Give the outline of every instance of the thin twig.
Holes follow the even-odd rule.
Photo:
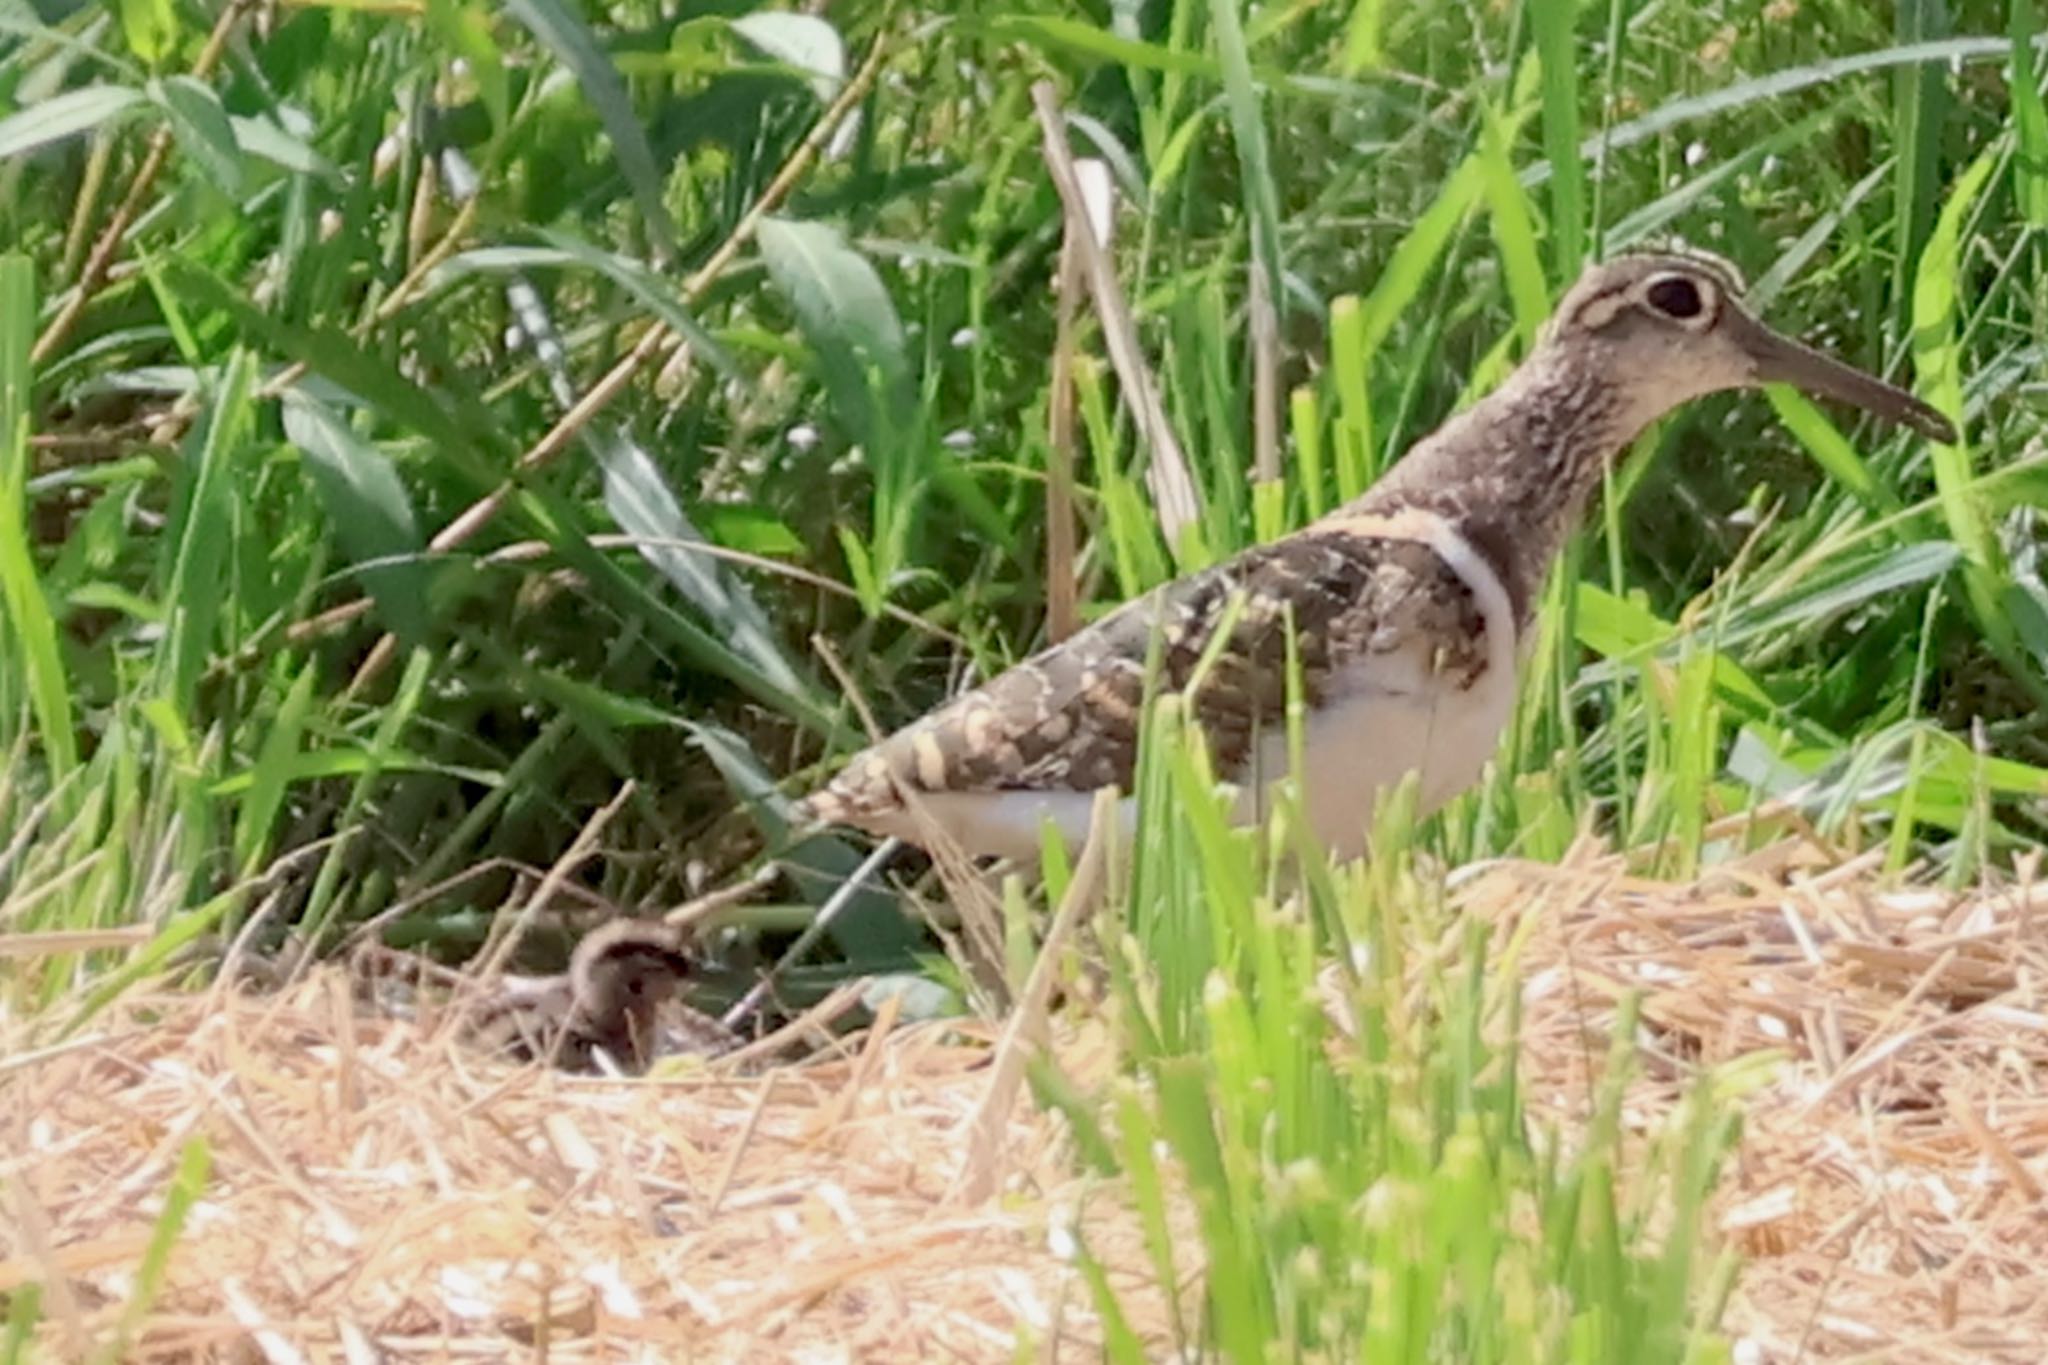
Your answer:
[[[1253,478],[1257,484],[1271,483],[1281,479],[1279,424],[1279,329],[1274,289],[1277,283],[1268,279],[1265,256],[1254,250],[1251,258],[1248,307],[1250,340],[1253,354]]]
[[[1088,841],[994,1052],[995,1060],[987,1090],[962,1129],[967,1139],[967,1155],[950,1196],[965,1203],[982,1203],[997,1191],[1004,1147],[1001,1137],[1024,1077],[1026,1061],[1044,1044],[1046,1016],[1052,985],[1065,944],[1084,913],[1098,903],[1097,885],[1102,877],[1106,850],[1113,840],[1111,826],[1119,819],[1117,795],[1111,788],[1096,792]]]
[[[157,129],[123,200],[96,241],[69,299],[37,340],[30,353],[31,365],[41,365],[64,343],[107,278],[127,232],[142,207],[169,158],[175,139],[167,122]],[[205,81],[221,60],[235,25],[254,0],[228,0],[189,74],[196,80]]]
[[[615,797],[586,821],[569,848],[548,870],[539,885],[501,933],[478,956],[480,967],[474,974],[481,980],[490,981],[498,977],[542,905],[548,903],[568,882],[569,875],[596,851],[603,830],[630,799],[636,784],[629,780],[622,784]]]
[[[1062,214],[1069,239],[1062,242],[1057,275],[1056,328],[1048,402],[1046,518],[1047,634],[1050,644],[1066,639],[1079,627],[1073,490],[1075,475],[1075,316],[1082,283],[1078,249],[1072,244],[1073,218]]]
[[[388,322],[413,301],[413,296],[431,271],[456,251],[473,225],[481,195],[473,195],[463,201],[446,231],[381,302],[350,330],[357,341],[366,341],[374,328]],[[150,427],[150,441],[159,446],[175,446],[202,408],[197,390],[183,393],[171,409]],[[311,367],[305,360],[289,363],[256,391],[258,399],[271,400],[281,396],[306,377]],[[367,604],[367,598],[342,608],[341,624],[359,618]],[[302,623],[295,623],[286,636],[296,644],[304,637],[296,633]]]
[[[780,874],[780,868],[771,862],[764,864],[749,876],[698,897],[665,913],[660,919],[663,924],[680,932],[692,929],[712,914],[747,901],[770,885]]]
[[[755,1011],[773,988],[781,973],[814,945],[879,869],[902,845],[893,835],[875,847],[851,877],[834,890],[811,923],[783,955],[738,1002],[722,1016],[720,1022],[729,1029],[735,1029]]]
[[[520,478],[547,465],[562,454],[585,426],[618,396],[646,363],[681,343],[682,338],[663,323],[652,324],[629,351],[515,462],[514,475],[465,509],[439,531],[428,544],[430,553],[445,553],[463,545],[489,524],[512,498]],[[876,37],[863,64],[842,89],[800,145],[725,240],[683,284],[678,299],[684,308],[696,306],[721,274],[752,239],[761,222],[780,207],[811,168],[840,127],[869,92],[882,69],[887,50],[886,31]],[[385,669],[396,654],[396,637],[388,632],[375,645],[351,681],[350,692],[357,691]],[[371,608],[366,596],[347,606],[324,614],[328,622],[357,619]]]
[[[1183,530],[1199,517],[1199,505],[1188,466],[1138,342],[1137,331],[1111,261],[1095,237],[1067,143],[1064,118],[1051,82],[1042,80],[1033,85],[1032,96],[1042,130],[1047,167],[1067,214],[1067,240],[1077,247],[1112,364],[1118,376],[1121,391],[1149,451],[1147,480],[1168,546],[1179,549]]]

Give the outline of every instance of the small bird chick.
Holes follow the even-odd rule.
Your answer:
[[[471,1027],[477,1040],[525,1060],[543,1058],[566,1070],[593,1071],[608,1063],[622,1072],[639,1073],[662,1051],[659,1013],[666,1002],[684,1015],[680,1050],[710,1055],[730,1049],[739,1039],[712,1019],[673,1001],[676,989],[689,975],[693,965],[680,949],[680,932],[663,924],[626,919],[605,924],[584,937],[572,952],[569,971],[561,975],[505,978],[499,996],[480,1009]]]

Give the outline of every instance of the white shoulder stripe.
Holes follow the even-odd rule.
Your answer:
[[[1328,518],[1318,526],[1364,537],[1409,541],[1429,547],[1472,592],[1487,627],[1488,668],[1501,670],[1498,676],[1507,677],[1514,675],[1519,635],[1510,599],[1499,577],[1482,554],[1446,517],[1424,508],[1408,507],[1384,514],[1366,513]]]

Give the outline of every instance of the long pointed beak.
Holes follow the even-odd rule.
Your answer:
[[[1729,329],[1733,339],[1754,363],[1756,383],[1784,382],[1810,393],[1853,405],[1892,423],[1903,425],[1939,443],[1954,444],[1959,436],[1948,417],[1911,394],[1778,333],[1732,308],[1722,324]]]

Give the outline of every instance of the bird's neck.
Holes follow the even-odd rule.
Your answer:
[[[1606,375],[1541,345],[1504,383],[1412,448],[1397,465],[1345,511],[1371,514],[1418,506],[1444,517],[1497,572],[1520,626],[1527,626],[1544,580],[1614,456],[1656,415],[1640,411]]]

